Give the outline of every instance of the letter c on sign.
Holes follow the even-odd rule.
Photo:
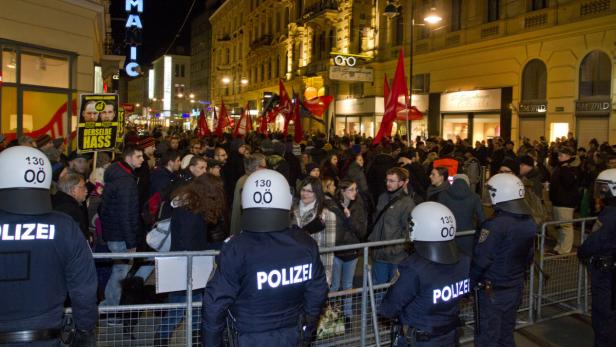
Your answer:
[[[125,70],[128,76],[132,77],[136,77],[139,76],[139,72],[136,70],[139,68],[139,64],[135,62],[131,62],[126,65]]]

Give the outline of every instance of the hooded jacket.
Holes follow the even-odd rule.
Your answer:
[[[108,167],[104,175],[105,187],[103,191],[103,199],[101,207],[100,217],[103,231],[103,239],[106,241],[124,241],[128,249],[136,247],[136,242],[137,232],[139,228],[139,207],[137,183],[137,178],[133,173],[133,169],[125,162],[115,162]]]
[[[475,193],[470,191],[469,187],[463,179],[456,179],[448,189],[439,194],[438,201],[450,209],[454,215],[456,222],[456,227],[457,231],[462,231],[475,230],[485,219],[480,197]]]

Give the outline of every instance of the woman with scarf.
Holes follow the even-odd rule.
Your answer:
[[[320,248],[334,246],[336,234],[336,215],[325,206],[324,202],[325,198],[321,182],[318,178],[311,177],[307,177],[299,184],[299,200],[294,203],[291,213],[291,224],[298,227],[311,235],[315,240]],[[333,263],[333,253],[321,254],[321,259],[327,274],[328,283],[331,283],[331,279]]]

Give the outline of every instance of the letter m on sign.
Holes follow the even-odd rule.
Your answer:
[[[133,7],[136,7],[138,13],[142,13],[143,11],[143,0],[126,0],[125,3],[125,11],[127,12],[131,12]]]

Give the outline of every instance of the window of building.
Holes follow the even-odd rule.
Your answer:
[[[268,80],[271,80],[272,78],[272,64],[271,60],[268,61],[268,65],[267,72]]]
[[[321,32],[320,36],[319,37],[319,43],[320,59],[322,59],[326,58],[328,53],[326,45],[326,32]]]
[[[429,72],[424,74],[417,74],[412,77],[413,86],[412,90],[414,94],[417,93],[429,93],[430,89],[430,76]]]
[[[488,0],[487,17],[487,22],[489,22],[498,21],[500,16],[500,0]]]
[[[538,59],[533,59],[527,63],[523,71],[522,90],[522,100],[546,100],[547,78],[547,71],[545,63]]]
[[[461,28],[462,3],[462,0],[452,0],[451,5],[451,31],[459,31]]]
[[[180,64],[180,77],[185,77],[185,64]]]
[[[265,79],[265,65],[263,64],[261,64],[260,69],[260,82],[263,82]]]
[[[531,0],[529,4],[530,6],[530,11],[534,11],[544,9],[548,7],[548,0]]]
[[[70,136],[71,130],[75,129],[76,119],[73,108],[67,107],[72,99],[76,100],[77,96],[74,90],[75,79],[71,72],[74,70],[76,58],[74,54],[11,42],[4,42],[0,39],[0,134],[5,135],[9,140],[24,134],[34,137],[47,133],[53,137]],[[93,68],[94,78],[96,75]]]
[[[180,73],[180,69],[179,64],[174,64],[174,75],[175,77],[179,77]]]
[[[580,68],[579,99],[593,97],[609,97],[610,93],[611,85],[610,81],[612,72],[611,71],[611,62],[609,57],[606,53],[596,50],[586,55],[582,61]]]
[[[331,29],[329,32],[328,39],[328,48],[330,52],[335,50],[335,30]]]
[[[394,19],[394,25],[393,27],[394,31],[393,36],[394,40],[393,45],[395,46],[399,46],[403,44],[405,28],[404,23],[404,18],[402,9],[400,6],[399,11],[399,15],[397,15]]]
[[[276,57],[275,72],[274,77],[277,78],[281,77],[280,76],[280,56],[278,56]]]
[[[349,85],[350,94],[353,96],[358,98],[363,96],[363,83],[359,82],[361,83],[353,83]]]

